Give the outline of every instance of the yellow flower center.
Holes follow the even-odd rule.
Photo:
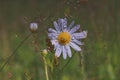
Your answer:
[[[61,32],[58,36],[57,38],[60,44],[65,45],[70,42],[71,38],[70,34],[67,32]]]

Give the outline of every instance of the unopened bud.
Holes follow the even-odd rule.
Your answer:
[[[46,56],[48,53],[47,49],[43,49],[42,52],[42,56]]]
[[[30,23],[30,29],[32,32],[36,32],[38,28],[38,24],[34,22],[32,23]]]

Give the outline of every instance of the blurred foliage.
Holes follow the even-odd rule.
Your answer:
[[[48,59],[49,65],[49,74],[50,80],[120,80],[120,62],[119,64],[120,58],[119,59],[120,53],[120,49],[119,51],[120,45],[120,35],[119,37],[120,31],[120,9],[119,11],[120,5],[119,6],[120,1],[118,0],[64,0],[10,0],[12,1],[5,0],[1,0],[0,3],[0,68],[8,58],[23,39],[29,34],[30,34],[29,27],[29,23],[31,22],[35,22],[39,23],[39,27],[37,35],[38,36],[34,38],[32,34],[22,45],[16,52],[16,55],[15,55],[10,59],[8,63],[0,72],[0,80],[45,80],[45,77],[43,61],[40,54],[40,50],[46,48],[46,44],[45,40],[47,37],[47,28],[49,27],[53,27],[53,21],[59,19],[57,18],[62,18],[67,17],[68,19],[68,23],[69,23],[73,20],[75,20],[76,24],[80,24],[82,29],[87,30],[88,30],[88,37],[84,40],[85,44],[86,45],[82,46],[83,51],[82,52],[84,56],[84,67],[82,68],[80,64],[81,59],[79,53],[75,53],[75,55],[71,58],[70,62],[69,59],[63,60],[62,57],[58,60],[58,65],[53,67],[53,68],[54,69],[50,70],[51,65]],[[52,56],[53,53],[50,53],[47,57]],[[64,67],[64,66],[67,61],[69,61],[69,63]],[[61,70],[63,66],[65,69]]]

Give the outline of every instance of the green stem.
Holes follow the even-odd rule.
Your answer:
[[[84,69],[84,56],[82,52],[80,54],[81,63],[80,61],[81,67],[81,71],[83,78],[82,80],[86,80],[85,70]]]
[[[45,68],[46,80],[49,80],[48,74],[47,63],[45,57],[43,57]]]

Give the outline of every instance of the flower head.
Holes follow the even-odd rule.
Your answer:
[[[74,25],[74,21],[73,20],[71,24],[67,26],[67,20],[65,17],[64,19],[60,18],[59,20],[58,18],[58,22],[55,21],[53,22],[55,29],[49,28],[48,36],[51,41],[52,45],[54,45],[55,55],[57,57],[58,57],[62,54],[61,53],[63,54],[63,58],[66,59],[68,54],[69,57],[72,57],[71,47],[76,51],[81,51],[81,48],[79,46],[84,44],[82,43],[81,40],[82,39],[87,37],[87,31],[77,32],[80,27],[80,25],[72,26]]]

